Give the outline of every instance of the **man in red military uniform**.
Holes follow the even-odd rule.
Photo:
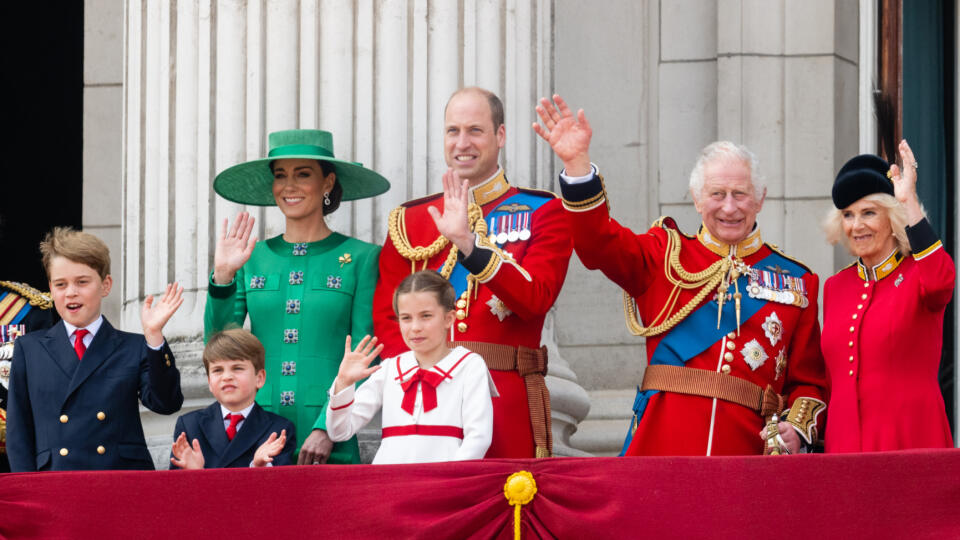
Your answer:
[[[802,452],[818,440],[818,422],[823,420],[825,375],[819,344],[820,329],[817,317],[818,277],[807,268],[762,240],[755,219],[766,197],[752,152],[727,141],[706,146],[691,175],[691,194],[703,222],[696,236],[681,233],[671,218],[660,218],[648,232],[637,235],[611,218],[602,180],[588,155],[591,130],[582,109],[575,117],[559,96],[554,96],[555,105],[544,98],[537,109],[542,122],[534,128],[564,163],[560,184],[577,254],[587,268],[598,269],[624,289],[627,324],[634,334],[647,337],[648,365],[634,405],[635,417],[623,449],[626,455],[731,455]]]
[[[501,396],[494,399],[494,435],[486,457],[543,457],[551,454],[549,395],[543,378],[546,373],[546,349],[539,346],[545,317],[561,290],[572,249],[569,227],[559,200],[553,193],[516,187],[509,184],[497,158],[505,142],[502,103],[493,93],[479,88],[464,88],[453,94],[446,106],[444,148],[449,169],[443,178],[444,192],[409,202],[390,212],[389,235],[380,256],[380,279],[375,293],[373,313],[375,334],[385,346],[382,355],[385,359],[405,351],[392,305],[394,291],[402,278],[414,271],[432,267],[450,280],[458,293],[457,320],[449,338],[484,356]]]

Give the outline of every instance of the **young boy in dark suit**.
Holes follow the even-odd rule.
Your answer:
[[[205,409],[194,411],[183,415],[177,420],[171,454],[171,469],[181,468],[188,469],[242,467],[258,467],[291,464],[297,440],[294,426],[289,420],[261,408],[255,401],[257,391],[265,382],[265,348],[254,335],[244,329],[230,329],[212,335],[203,351],[203,362],[207,372],[209,389],[217,401]]]
[[[15,341],[9,390],[7,448],[12,471],[127,469],[155,469],[146,445],[140,418],[139,403],[160,414],[172,414],[180,409],[183,399],[174,356],[163,337],[162,328],[182,303],[182,289],[176,283],[168,285],[164,294],[155,304],[152,295],[146,298],[141,315],[143,335],[115,330],[101,314],[101,302],[111,291],[109,248],[96,236],[66,228],[54,228],[39,245],[55,308],[62,320],[48,330],[29,333]]]

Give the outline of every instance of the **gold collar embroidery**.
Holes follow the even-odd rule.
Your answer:
[[[862,259],[858,259],[856,263],[859,277],[865,281],[871,281],[871,276],[875,276],[875,280],[878,281],[890,275],[897,269],[903,258],[898,248],[893,251],[886,259],[870,269],[863,263]]]
[[[698,240],[706,247],[713,252],[721,257],[725,257],[732,254],[741,259],[757,252],[763,245],[759,227],[755,226],[753,231],[743,240],[735,246],[736,251],[733,253],[734,247],[713,238],[705,226],[701,225],[697,235]]]
[[[505,173],[503,169],[499,168],[497,174],[480,184],[470,188],[470,192],[474,201],[479,205],[483,206],[501,197],[510,187],[505,177]]]

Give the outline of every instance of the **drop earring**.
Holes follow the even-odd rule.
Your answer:
[[[325,207],[326,206],[330,206],[331,202],[331,201],[329,197],[329,192],[325,192],[323,198]]]

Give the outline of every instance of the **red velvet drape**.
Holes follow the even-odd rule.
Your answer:
[[[0,536],[7,538],[431,538],[512,538],[513,512],[502,492],[508,475],[522,469],[532,472],[539,492],[523,510],[523,538],[845,538],[960,538],[960,450],[932,450],[867,454],[710,458],[609,458],[482,461],[402,466],[329,466],[193,471],[32,473],[0,475]]]

